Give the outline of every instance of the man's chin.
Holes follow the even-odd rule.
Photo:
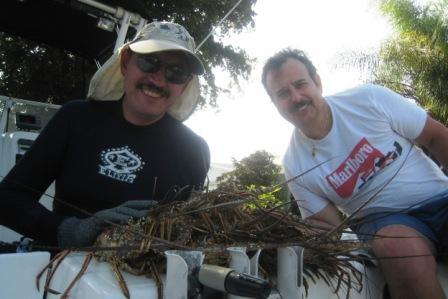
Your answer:
[[[141,124],[151,124],[158,121],[159,120],[164,116],[166,112],[164,111],[157,111],[151,110],[153,111],[144,111],[140,113]]]

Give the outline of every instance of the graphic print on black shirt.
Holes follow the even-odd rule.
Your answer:
[[[141,170],[145,164],[141,157],[134,153],[128,146],[126,146],[119,148],[111,148],[101,151],[101,161],[102,165],[99,165],[99,174],[104,175],[113,179],[132,184],[137,176],[135,173]]]
[[[390,164],[400,156],[402,152],[402,147],[398,142],[394,142],[395,149],[389,152],[385,155],[371,144],[369,142],[366,138],[362,138],[358,144],[353,149],[350,154],[339,166],[335,171],[326,176],[326,180],[336,193],[342,198],[347,198],[351,196],[355,189],[360,189],[380,171]]]

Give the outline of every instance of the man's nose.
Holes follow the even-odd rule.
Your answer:
[[[154,81],[155,80],[158,84],[159,86],[161,85],[165,86],[167,82],[166,77],[166,71],[165,66],[162,66],[159,70],[154,73],[151,74]]]
[[[296,89],[292,87],[290,87],[290,90],[291,98],[290,98],[292,102],[296,102],[297,103],[302,101],[303,97],[302,93]]]

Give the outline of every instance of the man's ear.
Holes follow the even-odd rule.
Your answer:
[[[126,72],[128,64],[132,55],[131,51],[128,48],[121,50],[120,59],[120,66],[122,75],[124,76]]]

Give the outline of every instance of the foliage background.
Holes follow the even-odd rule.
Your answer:
[[[413,98],[429,111],[432,116],[448,126],[448,1],[444,0],[428,2],[422,5],[410,0],[379,0],[380,10],[390,21],[394,29],[394,35],[382,44],[379,51],[361,53],[357,52],[347,52],[340,55],[337,66],[348,67],[355,67],[367,73],[367,81],[383,85],[408,97]]]
[[[205,42],[198,53],[203,60],[206,69],[201,86],[202,90],[202,98],[199,105],[207,105],[216,106],[216,99],[218,94],[227,90],[216,85],[212,68],[219,67],[231,77],[234,84],[238,84],[240,79],[247,79],[251,72],[253,59],[249,57],[245,51],[234,45],[223,44],[222,39],[230,34],[237,34],[244,30],[251,30],[254,26],[254,19],[255,13],[253,8],[257,0],[243,0],[232,13],[217,27],[220,21],[235,4],[235,0],[219,0],[215,1],[201,0],[194,0],[186,1],[180,0],[170,1],[130,0],[121,2],[132,7],[149,20],[173,21],[184,25],[195,38],[197,45],[214,29],[214,34]],[[51,103],[60,104],[73,99],[85,98],[90,79],[96,69],[95,61],[61,49],[57,49],[39,42],[26,40],[4,32],[0,32],[0,94],[8,96]],[[98,57],[101,64],[110,56],[111,52],[103,57]],[[120,2],[115,0],[98,0],[107,3]],[[51,12],[48,12],[47,21],[51,22]],[[45,2],[62,2],[57,0],[45,0]],[[17,22],[24,21],[17,15]]]
[[[289,201],[289,194],[286,188],[284,175],[281,167],[274,162],[274,156],[267,151],[261,150],[253,153],[239,161],[233,158],[233,170],[222,174],[217,179],[217,189],[221,190],[224,192],[234,190],[246,190],[260,194],[260,200],[259,204],[266,206],[271,205],[278,205]]]

